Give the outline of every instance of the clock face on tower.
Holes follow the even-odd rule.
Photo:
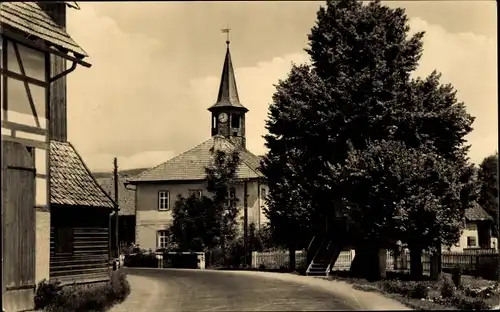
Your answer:
[[[226,123],[228,119],[228,115],[225,113],[221,113],[220,115],[219,113],[218,120],[222,123]]]

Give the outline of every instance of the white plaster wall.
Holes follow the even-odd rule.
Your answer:
[[[189,196],[189,190],[201,189],[204,196],[209,196],[210,194],[206,189],[206,184],[203,182],[184,182],[186,183],[168,184],[141,184],[136,187],[136,241],[142,248],[149,249],[157,249],[157,231],[167,228],[173,222],[171,211],[176,201],[179,194],[185,197]],[[264,222],[266,222],[265,217],[261,208],[265,204],[260,195],[259,189],[268,187],[256,181],[247,181],[248,207],[248,220],[249,224],[253,222],[258,228]],[[240,210],[238,217],[242,231],[243,227],[242,223],[244,212],[244,183],[239,183],[234,185],[236,192],[236,196],[239,200],[237,204]],[[170,210],[166,211],[158,211],[158,192],[168,190],[170,197]]]
[[[36,215],[36,265],[35,278],[37,283],[44,279],[49,279],[50,252],[50,212],[45,210],[46,211],[38,210],[37,208]]]

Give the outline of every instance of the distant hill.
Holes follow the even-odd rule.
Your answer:
[[[138,169],[119,170],[119,175],[125,177],[130,177],[135,176],[148,169],[150,168],[136,168]],[[113,172],[94,172],[93,175],[96,179],[103,178],[109,178],[113,177]]]

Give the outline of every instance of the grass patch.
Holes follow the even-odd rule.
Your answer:
[[[130,293],[130,286],[123,271],[118,270],[113,272],[109,281],[107,282],[87,284],[76,284],[61,286],[60,282],[56,280],[45,280],[39,283],[35,295],[35,309],[51,312],[72,312],[95,311],[95,312],[106,311],[116,304],[123,302]]]
[[[443,278],[438,281],[425,280],[419,281],[411,281],[409,275],[389,273],[387,279],[382,281],[372,282],[362,279],[352,278],[348,277],[348,272],[338,272],[327,279],[339,280],[351,284],[354,288],[362,291],[377,292],[381,293],[388,297],[392,298],[415,310],[487,310],[492,308],[497,305],[500,300],[500,288],[498,283],[468,276],[463,276],[459,287],[456,287],[449,274],[443,274]]]

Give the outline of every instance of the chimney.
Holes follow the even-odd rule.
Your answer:
[[[50,91],[50,98],[49,109],[50,113],[49,128],[49,139],[63,142],[67,142],[67,100],[66,75],[51,84]],[[39,1],[38,4],[43,11],[47,14],[64,30],[66,30],[66,6],[65,1]],[[51,65],[50,66],[51,77],[52,77],[66,70],[66,60],[54,55],[51,55],[50,60]]]

